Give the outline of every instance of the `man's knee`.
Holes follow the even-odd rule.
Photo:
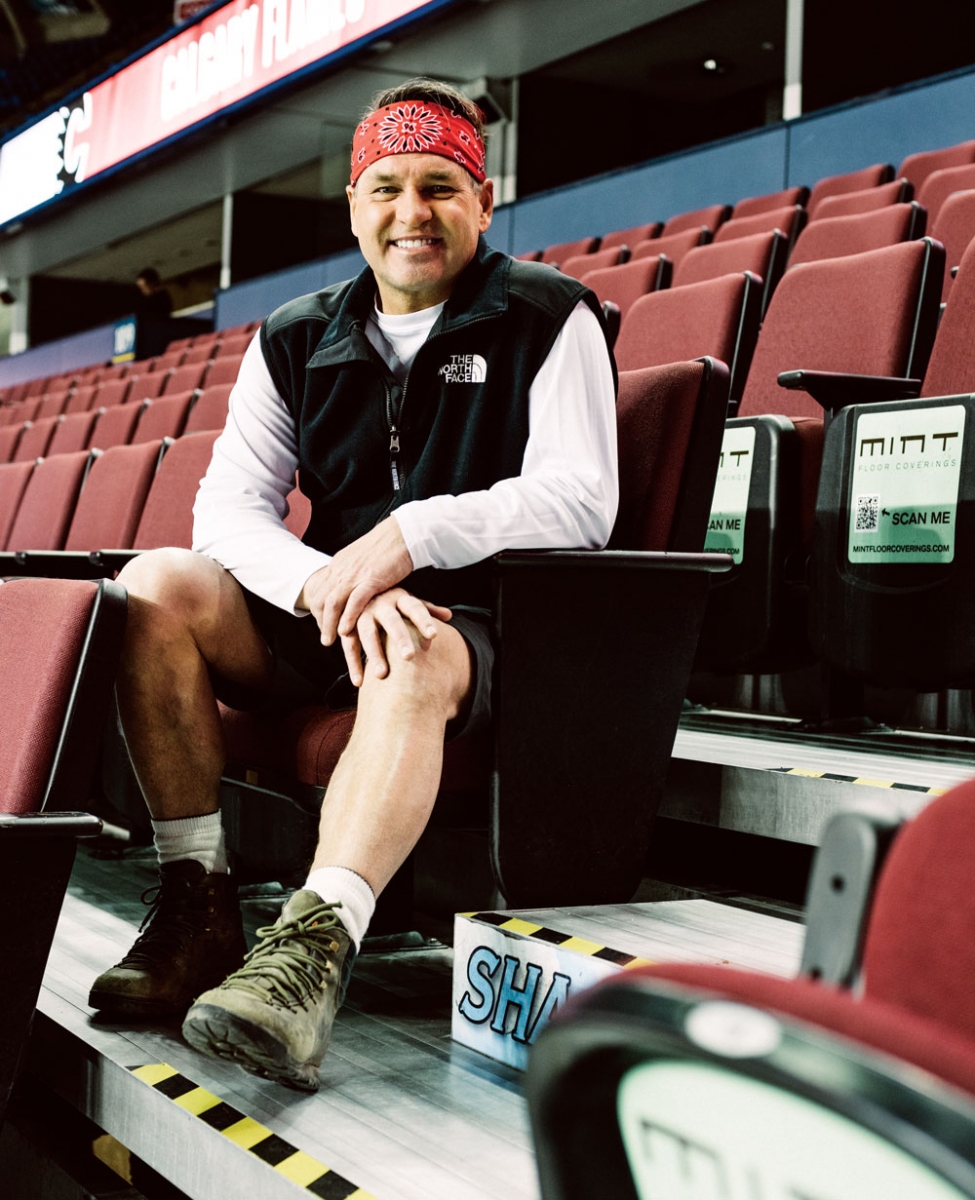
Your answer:
[[[182,548],[164,548],[146,552],[131,560],[120,573],[119,580],[126,588],[130,597],[157,606],[172,615],[192,616],[219,604],[221,592],[226,585],[222,578],[226,573],[223,568],[207,557]]]
[[[441,708],[447,720],[457,715],[470,691],[473,675],[470,651],[464,638],[447,623],[435,620],[437,635],[425,641],[411,625],[410,630],[414,643],[413,658],[405,659],[388,651],[389,674],[380,678],[366,668],[362,688],[363,694],[384,692],[395,696],[397,705],[413,705],[425,711]]]

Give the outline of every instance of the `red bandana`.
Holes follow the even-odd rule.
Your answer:
[[[406,153],[425,153],[438,155],[459,163],[481,184],[486,179],[484,142],[469,121],[442,106],[422,101],[407,101],[381,108],[373,112],[360,123],[354,135],[351,165],[351,182],[353,186],[366,168],[380,159],[390,155]]]

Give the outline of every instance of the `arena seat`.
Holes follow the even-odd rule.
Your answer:
[[[243,355],[235,355],[215,359],[208,367],[201,386],[208,387],[218,384],[234,384],[236,380]]]
[[[827,196],[817,205],[816,221],[827,217],[844,216],[873,211],[892,204],[907,203],[914,199],[914,187],[907,179],[899,178],[887,183],[856,191]]]
[[[975,163],[975,140],[969,140],[946,148],[920,152],[907,156],[900,165],[898,175],[908,178],[918,192],[928,176],[938,170]]]
[[[709,243],[712,239],[711,231],[702,225],[667,237],[661,237],[637,244],[631,248],[631,262],[648,257],[657,258],[666,257],[675,270],[685,254],[694,247]]]
[[[789,1194],[879,1200],[885,1196],[975,1197],[975,1015],[970,983],[975,974],[975,891],[970,887],[975,841],[975,783],[964,783],[933,802],[898,832],[882,867],[867,924],[861,989],[855,992],[802,977],[790,980],[713,965],[670,963],[627,970],[577,995],[555,1013],[532,1050],[525,1082],[544,1200],[575,1200],[594,1195],[622,1197]]]
[[[187,391],[192,391],[200,387],[208,365],[204,362],[175,368],[171,371],[162,390],[159,394],[164,395],[181,394]]]
[[[214,357],[219,345],[219,340],[212,340],[187,350],[183,355],[181,365],[188,366],[209,362]]]
[[[132,376],[126,402],[139,401],[146,399],[154,399],[163,393],[167,385],[171,373],[167,371],[156,373]]]
[[[98,413],[91,411],[62,415],[57,422],[47,452],[49,456],[77,451],[88,448]]]
[[[937,220],[941,207],[952,193],[975,188],[975,163],[967,165],[939,170],[930,174],[918,192],[917,201],[926,207],[931,223]]]
[[[629,248],[621,245],[606,249],[602,248],[592,253],[569,257],[561,264],[559,269],[565,274],[581,280],[584,275],[591,271],[613,267],[625,262],[629,259]]]
[[[952,193],[943,204],[937,218],[930,230],[931,236],[944,245],[946,254],[946,267],[942,300],[947,301],[953,280],[952,271],[958,267],[966,249],[975,236],[975,189],[967,191]]]
[[[972,468],[975,433],[975,338],[975,242],[971,242],[963,257],[921,387],[913,390],[914,399],[844,409],[832,423],[826,440],[811,569],[810,636],[816,651],[832,667],[858,680],[931,692],[975,681],[975,613],[970,575],[975,539],[975,473]],[[902,462],[912,463],[912,474],[895,472]]]
[[[772,672],[809,660],[811,654],[806,636],[806,564],[812,548],[815,501],[824,431],[824,411],[862,397],[879,401],[889,396],[910,394],[904,377],[921,377],[927,364],[936,329],[943,268],[943,248],[929,238],[868,252],[789,267],[774,294],[757,343],[736,419],[728,421],[723,449],[726,464],[720,473],[707,546],[727,549],[735,556],[736,568],[715,582],[698,649],[697,670]],[[804,382],[819,398],[794,390]],[[842,380],[846,388],[828,389],[833,378]],[[876,376],[898,376],[898,381],[876,380]],[[832,372],[858,372],[860,379]]]
[[[88,445],[104,450],[116,445],[126,444],[130,442],[143,410],[147,402],[143,401],[137,403],[118,405],[108,408],[99,408],[96,415],[97,419]]]
[[[629,899],[638,883],[682,701],[698,615],[707,590],[708,570],[726,563],[683,552],[702,544],[707,518],[704,502],[714,471],[728,389],[728,370],[711,359],[621,374],[619,406],[621,509],[610,550],[602,552],[507,552],[496,558],[499,628],[491,824],[491,861],[497,884],[511,905],[595,903]],[[267,834],[290,807],[240,799],[241,785],[284,773],[304,789],[324,787],[354,723],[352,714],[311,707],[285,717],[227,711],[226,724],[234,797],[226,807],[228,838],[244,861],[268,870],[274,835]],[[483,798],[491,773],[489,739],[471,736],[446,745],[442,791],[474,787]],[[578,691],[567,679],[577,655],[566,652],[590,608],[600,632],[584,706],[568,699]],[[615,713],[622,711],[647,736],[620,741]],[[595,613],[640,612],[637,623],[596,620]],[[297,848],[292,842],[272,869],[293,865]],[[305,818],[306,835],[318,824],[312,807]],[[553,603],[567,589],[574,598],[570,607]],[[545,612],[544,637],[539,637],[538,613]]]
[[[0,426],[0,464],[8,463],[12,460],[26,424],[19,421],[15,424],[9,424],[5,426]]]
[[[692,229],[704,227],[713,234],[723,222],[731,216],[731,206],[726,204],[713,204],[703,208],[675,215],[669,218],[664,224],[661,236],[668,237]]]
[[[41,397],[35,411],[34,420],[59,416],[65,410],[65,406],[71,394],[70,390],[48,391]]]
[[[807,204],[810,221],[814,217],[819,203],[826,197],[873,187],[890,182],[894,177],[892,164],[875,164],[856,171],[822,178],[814,185]]]
[[[39,460],[34,465],[7,539],[7,553],[30,550],[61,550],[73,515],[75,506],[90,459],[88,450]],[[2,574],[12,573],[4,567]]]
[[[623,318],[638,298],[667,284],[670,278],[669,265],[667,259],[646,257],[637,261],[585,272],[580,278],[581,282],[595,293],[601,303],[615,304]]]
[[[97,387],[95,383],[79,385],[72,391],[62,411],[64,415],[69,415],[88,411],[92,406]]]
[[[788,235],[776,230],[765,232],[724,242],[717,242],[692,249],[684,257],[674,274],[671,287],[675,288],[729,274],[751,272],[764,282],[761,309],[764,314],[773,292],[785,269],[788,254],[789,240]]]
[[[805,206],[809,197],[809,188],[805,186],[794,186],[777,192],[741,199],[734,207],[730,219],[735,220],[789,206]]]
[[[733,217],[719,227],[714,237],[715,244],[742,238],[750,237],[777,229],[787,237],[790,246],[806,223],[806,210],[800,206],[786,206],[743,217]]]
[[[600,242],[599,237],[586,237],[572,241],[554,244],[543,250],[539,261],[551,265],[558,265],[567,258],[583,254],[591,253],[599,248]]]
[[[184,430],[186,434],[207,430],[223,430],[229,409],[229,399],[234,384],[215,384],[204,388],[190,410]]]
[[[132,397],[132,389],[137,380],[119,379],[110,379],[110,380],[99,383],[90,407],[109,408],[126,403]]]
[[[170,350],[154,359],[151,366],[151,372],[164,371],[172,370],[180,365],[185,353],[181,350],[172,351]]]
[[[194,336],[185,336],[171,341],[167,344],[166,353],[173,353],[179,351],[185,352],[190,349],[194,342]]]
[[[48,417],[43,419],[26,423],[12,457],[11,461],[23,461],[32,460],[45,455],[59,417]]]
[[[621,230],[616,230],[604,235],[600,242],[600,250],[606,250],[614,247],[625,246],[631,249],[639,243],[659,237],[663,226],[662,222],[656,221]]]
[[[77,810],[88,802],[96,758],[113,691],[114,675],[125,630],[126,592],[118,584],[55,580],[17,580],[0,585],[0,657],[4,670],[4,689],[0,712],[0,897],[4,918],[0,940],[0,954],[17,969],[8,971],[0,1002],[0,1119],[2,1123],[28,1033],[75,852],[76,838],[95,836],[101,831],[101,821]]]
[[[30,477],[34,469],[34,462],[0,464],[0,551],[6,549],[9,535]]]
[[[923,207],[915,201],[908,204],[890,205],[872,212],[819,219],[810,222],[798,237],[789,260],[790,269],[802,263],[861,253],[924,236],[927,215]]]
[[[741,395],[759,328],[763,283],[757,276],[745,272],[647,294],[636,300],[623,321],[614,351],[619,369],[628,371],[707,355],[728,364],[730,371],[730,398],[736,402]]]
[[[199,392],[197,388],[171,394],[167,393],[157,399],[146,401],[129,441],[134,444],[165,438],[178,438],[183,431],[191,405]]]

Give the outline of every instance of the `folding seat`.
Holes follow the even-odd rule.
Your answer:
[[[19,414],[20,405],[14,404],[5,404],[0,406],[0,427],[15,423]]]
[[[187,366],[209,362],[214,357],[219,345],[219,340],[212,340],[198,346],[195,346],[184,353],[181,365]]]
[[[675,215],[666,221],[660,236],[667,237],[692,229],[704,227],[713,234],[723,222],[729,218],[732,210],[730,205],[722,204],[714,204],[701,209]]]
[[[623,971],[573,997],[556,1011],[532,1048],[525,1085],[544,1200],[574,1200],[597,1195],[620,1197],[737,1196],[925,1197],[958,1200],[975,1197],[975,1009],[970,1000],[975,972],[975,890],[971,886],[975,837],[975,783],[965,783],[936,799],[899,830],[884,861],[865,923],[862,982],[856,991],[819,980],[804,963],[799,978],[784,978],[712,964],[664,963]],[[845,863],[832,873],[833,907],[851,884]],[[868,821],[849,822],[852,853],[858,853],[854,835],[872,836]],[[806,945],[816,933],[811,915]]]
[[[25,398],[39,398],[48,390],[50,377],[41,377],[32,380],[27,383],[25,394]]]
[[[229,409],[229,398],[233,388],[233,384],[216,384],[204,388],[191,409],[183,433],[190,433],[208,430],[223,430]]]
[[[920,377],[926,368],[937,324],[943,267],[943,248],[927,238],[855,255],[790,266],[774,294],[759,336],[736,419],[728,421],[707,546],[732,552],[737,566],[715,583],[698,650],[697,668],[706,671],[773,673],[811,658],[806,634],[806,564],[812,549],[815,503],[824,431],[824,412],[862,398],[880,401],[891,395],[906,395],[904,377]],[[897,376],[894,385],[876,376]]]
[[[975,675],[975,588],[971,577],[975,554],[975,457],[975,338],[975,241],[964,254],[921,386],[915,380],[890,381],[887,394],[895,399],[869,407],[860,402],[843,409],[832,422],[826,438],[811,567],[810,636],[815,650],[833,669],[857,681],[929,692],[972,685]]]
[[[786,207],[805,206],[809,197],[809,188],[804,186],[794,186],[775,193],[771,193],[756,197],[741,199],[734,207],[730,219],[735,220]]]
[[[777,229],[789,239],[789,245],[793,243],[806,222],[806,210],[800,206],[788,206],[742,217],[733,217],[718,228],[713,240],[718,243],[751,236]]]
[[[669,270],[665,259],[647,257],[638,261],[586,272],[580,277],[582,282],[593,291],[603,305],[608,302],[615,305],[623,317],[637,298],[657,289],[669,280]]]
[[[728,386],[727,369],[712,361],[670,365],[620,376],[619,434],[621,485],[620,515],[609,552],[508,552],[496,559],[502,627],[498,644],[491,825],[492,865],[500,890],[513,905],[599,902],[629,899],[638,883],[682,701],[697,614],[707,588],[707,570],[726,564],[697,554],[707,522],[705,497],[714,473]],[[355,716],[312,707],[284,717],[229,712],[225,726],[235,792],[226,805],[230,841],[249,863],[281,852],[280,831],[296,809],[263,796],[246,800],[241,783],[261,787],[271,771],[322,792]],[[472,790],[471,813],[487,794],[493,766],[489,738],[466,737],[447,744],[440,792]],[[567,671],[578,672],[578,655],[567,653],[590,610],[609,640],[599,643],[599,668],[587,672],[587,704],[576,704]],[[647,735],[620,740],[616,713]],[[573,595],[572,607],[555,603],[555,595]],[[306,807],[303,829],[317,823]],[[622,614],[641,614],[632,625]],[[294,844],[284,847],[293,862]]]
[[[101,371],[97,382],[103,383],[124,378],[132,363],[115,363],[104,366]]]
[[[69,552],[130,548],[134,542],[137,529],[162,451],[163,441],[159,439],[137,445],[114,446],[94,457],[81,491],[65,541],[65,550]]]
[[[35,464],[7,539],[7,550],[15,552],[25,550],[62,550],[90,457],[89,452],[81,451],[40,460]]]
[[[64,392],[70,391],[77,381],[78,372],[74,371],[70,371],[57,376],[50,377],[46,391],[49,393]]]
[[[614,247],[625,246],[631,249],[639,243],[659,237],[663,226],[663,222],[652,222],[627,229],[614,231],[603,236],[600,242],[600,250],[606,250]]]
[[[26,423],[23,432],[12,457],[11,461],[28,461],[45,455],[59,417],[48,417],[37,421]]]
[[[898,175],[908,178],[918,193],[930,174],[938,170],[975,163],[975,140],[969,140],[947,148],[916,153],[908,156],[904,159],[898,171]]]
[[[91,411],[62,415],[58,420],[47,450],[48,456],[76,451],[88,448],[97,416],[97,412]]]
[[[206,362],[176,368],[172,370],[160,394],[169,395],[193,390],[199,387],[206,372]]]
[[[140,360],[134,360],[125,364],[120,364],[118,377],[122,377],[130,379],[136,377],[144,377],[152,373],[155,361],[154,357]]]
[[[255,332],[261,321],[244,323],[234,326],[214,331],[214,336],[221,340],[225,340],[228,338],[241,336]]]
[[[140,550],[171,546],[190,548],[192,543],[192,508],[199,485],[206,472],[219,431],[206,431],[186,435],[167,445],[157,468],[133,541],[133,549]]]
[[[930,230],[931,236],[944,245],[946,254],[946,268],[942,300],[947,301],[953,280],[953,271],[957,270],[966,249],[975,235],[975,189],[951,194],[942,206],[936,220]]]
[[[131,379],[131,385],[128,392],[126,402],[139,401],[146,399],[154,399],[160,395],[168,385],[168,381],[172,372],[164,371],[145,375],[136,376]]]
[[[559,269],[565,274],[581,280],[584,275],[591,271],[612,267],[627,261],[629,257],[629,249],[624,246],[615,246],[588,254],[569,257],[561,264]]]
[[[894,204],[907,203],[914,199],[914,186],[905,178],[898,178],[888,183],[855,191],[826,197],[816,206],[816,221],[827,217],[846,216],[871,211]]]
[[[78,385],[71,393],[62,411],[66,415],[86,412],[91,409],[97,387],[96,383]]]
[[[167,394],[154,400],[146,401],[134,431],[130,439],[131,445],[164,438],[177,438],[182,433],[191,404],[198,392],[192,389],[171,395]]]
[[[975,163],[968,165],[940,170],[930,174],[918,193],[917,201],[926,207],[931,223],[937,219],[942,205],[953,192],[975,189]]]
[[[7,971],[0,1010],[0,1118],[2,1122],[27,1036],[79,837],[97,836],[102,822],[79,810],[87,803],[95,774],[95,761],[113,692],[114,677],[124,633],[126,592],[118,584],[55,580],[16,580],[0,586],[0,660],[3,664],[4,686],[0,715],[0,903],[4,916],[0,942],[0,954],[5,962],[17,966]]]
[[[671,235],[661,237],[640,243],[631,248],[631,261],[649,257],[657,258],[666,257],[672,265],[672,269],[676,269],[684,255],[695,246],[706,244],[712,240],[711,232],[704,225]]]
[[[244,355],[216,358],[207,369],[203,381],[203,387],[209,387],[216,384],[236,383],[241,360]]]
[[[180,351],[184,352],[190,349],[194,342],[194,336],[186,336],[171,341],[167,344],[166,353],[174,353]]]
[[[24,430],[30,422],[13,424],[0,427],[0,464],[10,462],[13,457]]]
[[[59,416],[64,410],[70,395],[68,390],[46,392],[40,399],[32,419],[35,420]]]
[[[116,445],[126,444],[130,442],[146,402],[118,405],[111,408],[98,410],[96,423],[88,445],[104,450]]]
[[[876,164],[860,170],[821,179],[814,185],[807,204],[810,221],[814,217],[819,203],[826,197],[873,187],[890,182],[894,177],[892,164]]]
[[[25,381],[14,385],[10,390],[7,396],[7,402],[13,404],[20,403],[26,399],[29,385],[29,381]]]
[[[757,276],[745,272],[651,293],[635,300],[623,321],[614,351],[618,367],[625,371],[708,355],[728,365],[731,371],[730,394],[732,401],[740,399],[759,328],[763,283]]]
[[[552,265],[558,265],[567,258],[578,255],[591,253],[599,248],[600,242],[599,237],[586,237],[573,241],[555,244],[548,247],[542,252],[540,261]]]
[[[131,389],[138,380],[118,379],[112,379],[99,384],[90,407],[109,408],[123,404],[128,400],[131,394]]]
[[[762,313],[767,308],[770,298],[784,271],[788,255],[789,237],[775,228],[771,231],[694,248],[687,253],[674,273],[671,286],[676,288],[729,274],[751,273],[763,280]]]
[[[0,464],[0,551],[4,550],[27,484],[34,469],[34,462]]]
[[[152,361],[151,372],[162,371],[168,371],[179,366],[183,360],[184,356],[184,351],[180,350],[168,351],[164,354],[157,357]]]
[[[914,240],[924,235],[927,215],[922,206],[915,201],[908,204],[891,205],[875,211],[847,216],[833,217],[811,221],[799,236],[790,257],[789,266],[792,270],[798,264],[861,253],[906,241]]]

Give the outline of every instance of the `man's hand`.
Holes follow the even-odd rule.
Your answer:
[[[417,598],[402,588],[394,587],[373,598],[365,607],[352,631],[340,637],[351,680],[356,687],[361,686],[364,676],[362,656],[366,656],[368,669],[379,678],[385,677],[389,670],[389,658],[394,655],[408,661],[416,655],[418,637],[421,645],[427,643],[437,634],[435,619],[448,622],[452,617],[451,610]]]
[[[413,564],[397,521],[391,517],[384,520],[372,530],[337,553],[326,566],[316,572],[306,581],[296,607],[308,609],[319,625],[322,644],[331,645],[338,636],[346,637],[354,633],[358,621],[366,607],[373,598],[395,586],[413,570]]]

